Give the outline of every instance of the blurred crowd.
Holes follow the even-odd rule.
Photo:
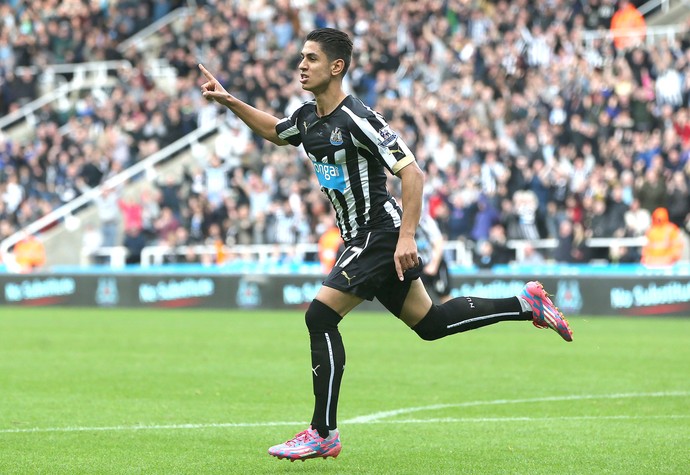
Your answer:
[[[40,95],[41,72],[46,65],[118,59],[127,59],[132,66],[114,72],[114,84],[97,95],[86,89],[68,108],[60,101],[48,103],[31,115],[31,132],[28,138],[12,138],[9,133],[0,133],[0,240],[95,186],[132,164],[195,129],[197,120],[193,105],[159,87],[146,75],[145,58],[134,49],[120,52],[117,47],[121,42],[178,6],[180,2],[165,0],[141,1],[11,0],[0,5],[0,115],[10,114]]]
[[[133,263],[144,245],[243,244],[315,242],[335,225],[329,205],[322,195],[301,149],[277,147],[256,137],[226,111],[200,98],[197,64],[202,61],[233,95],[281,118],[311,97],[301,90],[295,74],[304,33],[326,25],[348,31],[355,41],[354,59],[345,87],[384,115],[412,149],[426,174],[425,206],[448,239],[472,242],[478,266],[487,267],[516,258],[505,244],[510,239],[559,239],[554,250],[526,249],[522,259],[578,262],[601,258],[617,262],[640,262],[640,249],[591,248],[583,244],[587,238],[646,236],[657,209],[666,209],[667,221],[684,233],[690,231],[690,36],[687,29],[676,37],[616,42],[606,36],[616,12],[636,6],[624,0],[529,1],[423,0],[412,2],[357,0],[215,1],[198,2],[181,27],[165,27],[158,35],[159,54],[178,72],[176,91],[165,91],[147,76],[144,52],[122,52],[135,68],[120,72],[113,92],[99,102],[88,96],[66,115],[46,107],[40,115],[34,140],[18,143],[0,136],[0,192],[0,238],[195,128],[221,120],[221,131],[207,154],[179,175],[162,175],[142,196],[108,191],[99,199],[103,245],[127,244]],[[90,25],[68,50],[82,60],[105,58],[123,38],[175,5],[162,1],[121,3],[117,2],[14,2],[24,8],[0,6],[0,66],[3,72],[3,112],[22,103],[16,94],[6,94],[14,65],[71,61],[60,47],[60,22],[62,4],[81,10],[80,25]],[[14,40],[26,31],[45,31],[30,37],[50,47],[24,48]],[[171,254],[170,260],[198,260],[198,256]],[[586,38],[583,32],[599,30],[600,38]],[[124,223],[125,237],[112,231]],[[69,133],[58,131],[66,123]]]

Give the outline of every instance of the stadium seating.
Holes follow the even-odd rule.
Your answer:
[[[301,165],[304,158],[299,150],[278,149],[252,136],[216,106],[205,104],[198,95],[197,61],[216,71],[232,92],[280,117],[307,98],[290,80],[302,31],[339,22],[353,33],[357,52],[347,87],[389,117],[391,123],[414,148],[420,165],[427,171],[429,209],[451,242],[455,262],[468,263],[475,243],[487,237],[487,230],[473,228],[480,200],[495,210],[488,222],[504,225],[513,249],[557,239],[555,223],[565,220],[583,223],[588,240],[603,246],[591,258],[609,259],[607,247],[621,237],[635,238],[626,229],[603,226],[626,210],[633,196],[645,195],[645,207],[666,205],[666,197],[654,193],[650,169],[657,169],[663,183],[672,169],[683,171],[686,188],[678,191],[682,202],[690,175],[690,128],[687,124],[689,87],[680,84],[679,95],[661,94],[655,84],[659,77],[671,85],[672,72],[687,73],[689,68],[681,53],[690,43],[684,24],[647,32],[647,41],[628,51],[616,51],[604,24],[588,25],[592,12],[579,9],[579,4],[555,12],[549,3],[520,10],[516,1],[478,7],[453,3],[443,11],[428,11],[411,3],[390,6],[408,20],[390,29],[393,14],[371,11],[371,21],[359,21],[358,7],[327,2],[311,9],[282,12],[268,6],[256,12],[224,5],[200,5],[179,10],[167,20],[149,17],[138,26],[160,20],[135,40],[122,35],[116,41],[127,45],[118,53],[131,64],[105,76],[115,84],[64,97],[31,113],[39,134],[47,134],[51,141],[66,140],[81,145],[84,138],[99,132],[121,144],[124,165],[134,165],[197,127],[217,135],[185,141],[187,148],[168,155],[182,154],[186,167],[177,169],[172,183],[155,182],[147,191],[177,196],[172,204],[179,227],[191,227],[192,208],[201,205],[201,234],[189,233],[179,245],[181,255],[190,246],[209,244],[211,223],[220,227],[220,239],[232,247],[239,235],[243,245],[283,243],[272,230],[288,208],[300,230],[292,242],[316,243],[321,215],[328,212]],[[85,189],[71,183],[57,201],[47,193],[26,197],[33,212],[0,216],[18,229]],[[31,152],[38,135],[25,142],[5,137],[15,169],[29,168],[25,181],[41,171],[24,166],[19,150],[42,157],[41,151]],[[85,155],[78,145],[68,158],[74,183],[94,169],[74,155]],[[148,256],[171,244],[147,229]],[[238,235],[232,224],[248,206],[247,231]],[[109,116],[113,96],[121,99],[125,110]],[[115,166],[89,185],[98,185],[121,170]],[[212,177],[221,185],[213,197],[204,191]],[[679,214],[680,226],[688,226],[689,203]],[[118,140],[107,124],[123,124]],[[141,173],[130,175],[136,188],[141,188]],[[620,188],[623,202],[614,202],[614,189]],[[152,165],[148,177],[164,174]],[[540,248],[548,260],[551,244]],[[213,157],[220,157],[220,165],[211,166]],[[271,204],[260,214],[260,203]],[[515,26],[503,20],[515,16]],[[180,114],[176,128],[169,125]]]

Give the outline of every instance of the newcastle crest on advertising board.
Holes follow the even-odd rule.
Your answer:
[[[558,287],[556,295],[556,303],[561,310],[567,314],[579,314],[583,305],[582,296],[578,280],[558,280]]]
[[[239,307],[257,307],[261,305],[261,292],[259,286],[256,282],[249,281],[245,279],[241,279],[238,285],[238,288],[236,296],[236,302]]]
[[[119,300],[119,293],[116,279],[112,277],[108,278],[105,277],[99,278],[95,298],[97,304],[103,306],[112,306],[117,304]]]

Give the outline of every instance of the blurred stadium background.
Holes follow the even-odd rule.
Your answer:
[[[332,213],[309,169],[302,150],[276,147],[256,137],[230,114],[200,97],[198,62],[217,74],[231,92],[278,117],[286,115],[307,98],[296,81],[294,71],[304,33],[315,27],[334,26],[349,31],[355,42],[355,60],[346,87],[384,115],[412,148],[427,175],[426,206],[444,234],[454,294],[511,295],[527,278],[545,278],[562,307],[574,314],[686,314],[689,308],[690,152],[690,6],[684,1],[551,0],[537,3],[520,0],[376,1],[207,1],[9,0],[0,6],[0,246],[4,303],[131,306],[294,307],[310,301],[324,271],[325,235],[334,228]],[[666,208],[669,222],[655,231],[651,214]],[[679,237],[674,245],[668,237],[673,230]]]
[[[5,473],[412,473],[688,473],[688,325],[690,312],[690,6],[685,0],[493,0],[213,0],[6,0],[0,3],[0,383],[0,472]],[[349,355],[340,413],[345,451],[337,461],[282,465],[266,455],[266,448],[303,427],[312,403],[303,307],[315,297],[332,249],[333,218],[300,149],[278,148],[257,138],[231,115],[200,98],[198,62],[216,74],[232,93],[280,117],[307,100],[293,74],[304,33],[321,25],[347,30],[355,40],[355,57],[346,88],[383,113],[414,151],[427,176],[426,208],[442,230],[453,295],[514,296],[527,280],[542,279],[573,325],[575,342],[567,345],[554,335],[511,323],[428,345],[368,302],[341,326]],[[665,209],[669,222],[651,223],[658,209]]]

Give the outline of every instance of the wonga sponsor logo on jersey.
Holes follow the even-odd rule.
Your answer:
[[[346,186],[342,165],[325,163],[314,161],[312,161],[316,175],[321,186],[328,189],[334,189],[343,192]]]

